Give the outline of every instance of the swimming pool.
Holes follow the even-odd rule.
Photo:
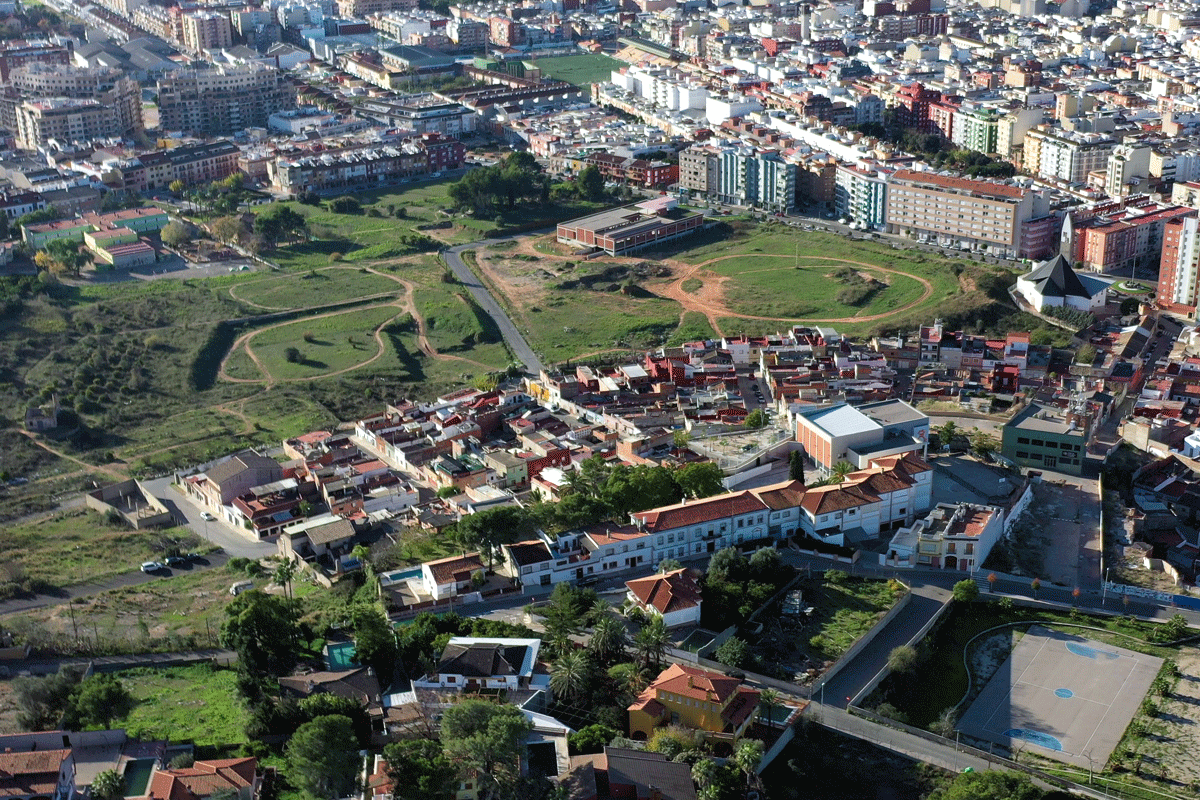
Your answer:
[[[348,670],[358,666],[355,661],[356,653],[355,644],[351,642],[332,643],[326,646],[326,657],[328,669],[332,671]]]
[[[386,586],[402,582],[413,579],[420,579],[423,570],[419,566],[403,570],[399,570],[387,573],[380,576],[382,585]]]
[[[124,797],[140,797],[145,796],[149,781],[153,773],[157,760],[153,758],[144,758],[128,761],[125,766],[123,774],[124,780]]]

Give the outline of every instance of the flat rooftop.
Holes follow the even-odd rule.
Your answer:
[[[1081,437],[1085,434],[1079,427],[1068,423],[1064,411],[1054,407],[1035,404],[1031,404],[1014,418],[1008,425],[1020,430],[1057,434],[1077,433]]]

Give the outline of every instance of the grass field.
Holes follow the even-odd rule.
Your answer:
[[[250,717],[236,688],[236,671],[203,665],[158,668],[138,668],[115,673],[134,698],[136,703],[127,718],[114,723],[114,727],[125,728],[129,736],[148,741],[166,739],[176,742],[215,746],[244,743],[248,740],[244,731]]]
[[[18,565],[29,577],[46,581],[57,587],[103,579],[135,569],[142,561],[162,559],[168,546],[187,552],[200,547],[200,539],[186,529],[177,528],[158,531],[135,531],[110,524],[94,511],[77,508],[31,522],[6,525],[0,540],[0,565]]]
[[[332,373],[350,370],[381,353],[373,334],[379,327],[402,312],[393,305],[357,309],[299,321],[265,329],[251,337],[247,343],[275,379],[284,381],[316,379]],[[300,352],[299,360],[292,362],[287,361],[287,350],[294,348]],[[378,365],[381,369],[395,368],[395,362]],[[383,359],[388,355],[385,346]]]
[[[825,580],[815,592],[805,592],[805,601],[816,609],[813,616],[815,628],[810,624],[805,631],[814,630],[813,639],[820,635],[819,646],[810,642],[810,646],[828,658],[837,658],[873,627],[896,602],[898,596],[886,580],[847,578],[838,584]]]
[[[277,276],[238,284],[229,290],[235,298],[267,310],[282,310],[309,307],[375,295],[401,293],[402,287],[389,278],[354,268],[327,267],[298,275]]]
[[[536,59],[535,63],[541,69],[543,77],[551,78],[582,86],[598,82],[609,82],[612,71],[627,65],[623,62],[602,54],[583,54],[568,56],[542,58]]]

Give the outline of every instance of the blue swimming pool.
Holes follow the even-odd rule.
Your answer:
[[[145,796],[149,781],[153,773],[157,760],[153,758],[136,759],[126,762],[123,774],[125,786],[124,791],[124,797],[140,797]]]
[[[355,644],[351,642],[343,642],[326,645],[326,652],[327,668],[332,671],[348,670],[357,666]]]
[[[381,577],[384,585],[397,583],[412,579],[420,579],[422,572],[421,567],[418,566],[403,570],[399,570],[383,574]]]

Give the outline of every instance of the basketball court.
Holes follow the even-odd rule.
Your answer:
[[[1031,627],[960,720],[958,729],[968,736],[997,743],[1011,750],[1025,749],[1082,767],[1099,767],[1107,761],[1158,673],[1162,659],[1090,640],[1085,637],[1035,626]]]

